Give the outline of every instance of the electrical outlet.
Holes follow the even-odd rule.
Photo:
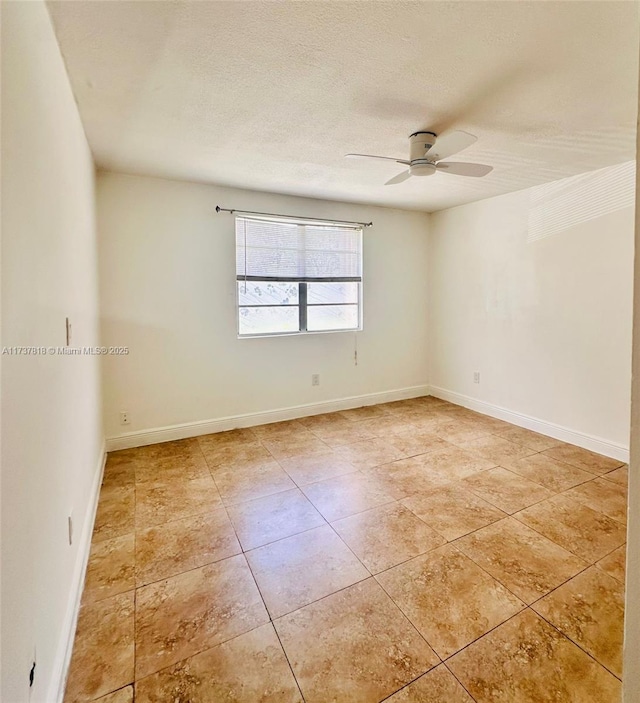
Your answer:
[[[479,371],[475,371],[473,375],[473,382],[477,384],[481,383],[480,382],[480,373]]]
[[[68,539],[69,545],[72,545],[73,541],[73,512],[72,510],[68,516]]]
[[[130,424],[130,416],[128,411],[121,411],[120,414],[120,424],[122,425],[126,425]]]
[[[311,385],[314,386],[319,386],[320,384],[320,375],[318,374],[312,374],[311,381]]]

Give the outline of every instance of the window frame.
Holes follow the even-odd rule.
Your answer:
[[[358,280],[348,281],[343,277],[308,280],[283,276],[284,277],[261,277],[253,275],[240,278],[236,275],[234,281],[235,285],[236,309],[236,330],[237,338],[242,339],[321,334],[349,333],[363,331],[363,291],[364,275],[363,266],[364,232],[360,229],[360,276]],[[298,330],[271,332],[263,332],[252,334],[240,333],[240,312],[242,308],[258,308],[261,307],[298,307]],[[240,285],[243,281],[264,282],[289,282],[298,284],[298,304],[269,305],[240,305]],[[357,326],[348,328],[338,328],[322,330],[308,330],[308,311],[310,307],[320,307],[325,306],[355,306],[357,310]],[[331,283],[350,282],[357,284],[357,301],[353,303],[307,303],[308,283]],[[306,227],[309,223],[297,222],[298,227]],[[290,220],[282,218],[282,223],[289,223]]]

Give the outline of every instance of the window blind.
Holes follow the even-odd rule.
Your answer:
[[[242,216],[236,216],[236,272],[238,280],[287,281],[312,281],[360,282],[362,278],[362,227],[328,223],[313,223]]]

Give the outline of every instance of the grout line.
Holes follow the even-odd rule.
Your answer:
[[[447,663],[443,661],[443,665],[446,669],[454,678],[468,695],[470,699],[473,703],[477,703],[477,699],[473,697],[473,696],[467,687],[453,671]],[[522,612],[524,611],[519,611]]]
[[[292,665],[288,655],[275,625],[272,621],[271,623],[274,631],[279,643],[292,675],[293,679],[295,682],[303,702],[304,703],[306,700],[302,691],[301,685],[296,676]]]
[[[567,578],[548,592],[537,598],[530,604],[525,601],[524,598],[515,593],[513,590],[497,577],[492,574],[480,563],[471,555],[468,554],[454,543],[462,540],[469,535],[464,535],[451,542],[454,547],[465,556],[471,560],[481,569],[501,585],[515,597],[522,602],[527,607],[536,602],[547,595],[551,592],[570,580],[580,573],[584,571],[592,565],[583,559],[574,555],[587,565],[571,576]],[[512,516],[507,516],[508,517],[503,519],[507,519]],[[496,523],[490,523],[495,524],[501,521],[496,521]],[[559,546],[555,543],[552,544]]]
[[[134,685],[138,682],[162,672],[173,668],[181,663],[210,650],[215,649],[236,639],[267,625],[273,624],[270,620],[261,623],[244,631],[234,635],[226,639],[220,641],[213,645],[207,646],[192,653],[185,657],[142,676],[134,679],[133,683]]]
[[[532,607],[531,610],[559,633],[563,637],[580,649],[593,660],[596,664],[604,669],[622,683],[622,677],[617,675],[601,662],[580,643],[576,641],[545,616],[534,609]]]
[[[524,512],[523,510],[508,516],[515,519],[522,525],[535,532],[552,543],[557,546],[583,561],[587,562],[590,560],[576,553],[575,551],[558,543],[557,541],[541,532],[539,528],[531,526],[525,522],[520,518],[517,517],[519,513]],[[613,549],[610,551],[614,551],[618,548],[624,543],[626,543],[626,530],[625,535],[624,541]],[[597,511],[592,511],[603,516],[605,514]],[[616,523],[622,527],[624,527],[623,523]],[[599,561],[603,557],[600,557],[595,561]],[[582,505],[582,507],[590,507]],[[560,493],[556,495],[561,495]],[[545,500],[550,500],[549,498]],[[613,518],[607,518],[612,519]]]

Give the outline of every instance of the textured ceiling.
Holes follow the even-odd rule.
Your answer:
[[[433,211],[633,159],[637,104],[638,8],[636,2],[442,2],[366,1],[278,2],[117,2],[96,0],[48,3],[92,150],[100,168],[314,197],[372,203]],[[402,169],[398,164],[343,159],[346,152],[361,152],[408,158],[408,134],[423,127],[439,133],[460,128],[479,136],[476,144],[452,159],[489,163],[495,170],[482,180],[441,174],[384,187],[382,183]]]

